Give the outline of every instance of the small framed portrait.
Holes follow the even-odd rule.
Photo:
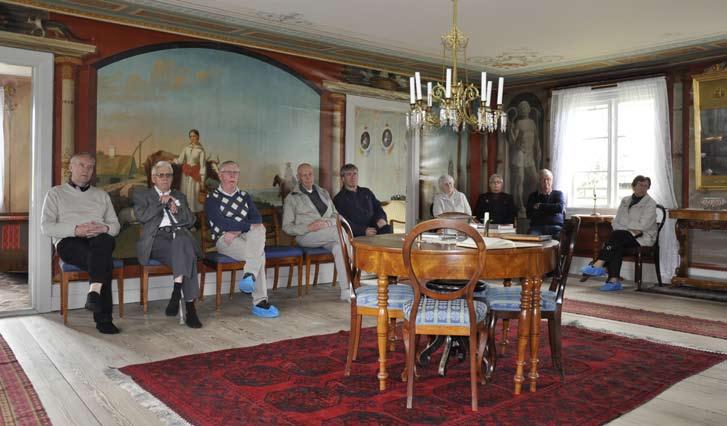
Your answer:
[[[381,141],[381,145],[384,151],[389,152],[393,147],[393,136],[391,131],[388,127],[383,131]]]
[[[360,138],[360,143],[359,147],[363,153],[367,153],[370,151],[371,145],[371,140],[370,135],[368,131],[363,131]]]

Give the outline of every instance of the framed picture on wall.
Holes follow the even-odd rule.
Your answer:
[[[695,169],[696,178],[695,185],[697,190],[727,190],[727,62],[710,68],[707,72],[693,77],[694,117]]]

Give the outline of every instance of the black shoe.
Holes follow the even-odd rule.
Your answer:
[[[202,324],[199,319],[197,315],[195,306],[193,302],[186,302],[186,309],[187,313],[185,318],[185,322],[189,328],[202,328]]]
[[[111,321],[107,321],[109,322],[100,322],[96,323],[96,327],[99,332],[103,334],[116,334],[120,333],[121,330],[114,325]]]
[[[174,316],[178,315],[179,311],[179,306],[181,298],[181,292],[173,291],[169,302],[165,310],[166,316]]]
[[[87,295],[87,300],[85,304],[85,309],[89,310],[95,313],[101,313],[101,297],[99,293],[94,291],[90,291]]]

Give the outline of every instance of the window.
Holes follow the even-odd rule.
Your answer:
[[[617,94],[610,92],[594,94],[592,101],[578,109],[576,120],[573,125],[579,127],[573,131],[579,136],[573,142],[572,149],[577,160],[572,163],[571,190],[568,198],[570,207],[593,207],[595,198],[596,207],[616,208],[622,198],[632,193],[631,186],[632,179],[639,174],[649,176],[653,175],[653,169],[642,160],[649,156],[653,141],[648,141],[649,135],[645,134],[643,122],[653,120],[654,100],[619,101]]]
[[[554,91],[551,105],[554,187],[564,192],[569,208],[598,209],[616,209],[621,200],[632,193],[631,182],[636,175],[650,176],[652,180],[652,197],[655,189],[659,195],[656,202],[664,202],[672,196],[671,167],[668,114],[664,78],[657,78],[620,83],[616,86],[603,89],[584,87]]]

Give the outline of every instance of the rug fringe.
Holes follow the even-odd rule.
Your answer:
[[[598,326],[588,326],[582,323],[578,320],[572,320],[568,322],[563,322],[563,325],[572,326],[578,328],[618,335],[624,337],[634,339],[644,340],[664,345],[688,349],[696,350],[704,352],[719,354],[727,354],[727,351],[712,349],[708,349],[701,346],[686,344],[678,344],[671,341],[656,338],[652,336],[646,336],[629,333],[623,331],[619,331],[604,327]],[[720,340],[718,338],[707,336],[701,336],[704,337]],[[663,329],[659,329],[674,332],[678,332],[678,331]],[[641,325],[648,328],[650,326]],[[681,333],[687,334],[689,333],[679,332]]]
[[[185,420],[174,411],[152,394],[142,388],[129,376],[121,372],[115,368],[109,367],[105,369],[105,375],[121,388],[125,390],[143,407],[149,410],[153,413],[165,424],[171,426],[187,426],[191,424]]]

